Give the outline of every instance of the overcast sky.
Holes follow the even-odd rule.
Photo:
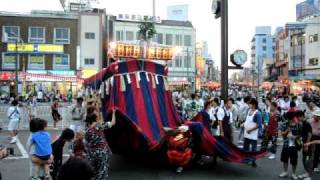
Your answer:
[[[230,53],[237,49],[243,49],[247,51],[249,58],[251,53],[250,50],[251,40],[255,30],[255,26],[272,26],[273,32],[276,26],[283,26],[287,22],[295,22],[295,8],[296,4],[301,2],[304,0],[229,0],[229,53]],[[156,15],[164,19],[166,18],[166,8],[168,5],[189,4],[189,18],[196,29],[197,35],[197,41],[206,40],[209,44],[209,53],[212,54],[214,60],[217,62],[216,65],[220,66],[220,20],[215,20],[214,16],[211,12],[211,4],[212,0],[156,0]],[[99,0],[98,6],[102,8],[106,8],[107,13],[112,14],[147,14],[152,15],[152,0]],[[27,12],[34,9],[53,10],[62,10],[59,0],[0,0],[0,11]]]

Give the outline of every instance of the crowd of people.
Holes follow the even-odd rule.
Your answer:
[[[190,94],[184,92],[178,91],[173,92],[174,103],[178,113],[182,119],[187,120],[193,119],[197,113],[202,113],[206,115],[202,123],[213,136],[222,136],[231,142],[237,143],[244,148],[242,149],[249,152],[260,151],[269,151],[268,159],[272,160],[276,160],[277,144],[280,138],[282,141],[282,150],[280,154],[280,160],[283,165],[283,171],[278,177],[285,178],[289,176],[288,163],[290,162],[292,169],[291,179],[310,179],[313,174],[319,172],[318,164],[319,164],[320,145],[318,144],[320,139],[320,110],[316,104],[315,92],[305,92],[298,96],[275,93],[268,93],[257,95],[248,91],[232,91],[228,93],[230,97],[225,101],[221,100],[216,96],[217,92],[211,92],[203,90],[198,93]],[[301,152],[302,156],[301,161],[305,168],[305,172],[298,176],[296,170],[297,165],[299,161],[298,156]],[[239,133],[238,137],[232,137],[236,134],[232,132],[234,129],[238,129]],[[258,143],[261,143],[261,149],[257,148]],[[256,162],[252,162],[253,167],[257,166]]]
[[[173,102],[180,117],[183,121],[191,120],[200,113],[204,114],[203,126],[213,135],[224,137],[227,141],[241,145],[245,151],[251,152],[260,151],[269,151],[268,159],[275,160],[278,148],[279,137],[283,141],[280,160],[283,165],[283,171],[278,177],[285,178],[289,176],[289,161],[292,168],[291,178],[309,180],[314,173],[319,172],[318,166],[319,162],[320,146],[320,111],[313,97],[313,93],[304,93],[297,97],[285,94],[271,93],[257,95],[248,91],[231,91],[227,100],[220,100],[218,92],[211,92],[207,90],[203,90],[198,93],[190,94],[178,91],[173,92]],[[58,138],[53,139],[47,129],[47,120],[39,119],[33,109],[38,100],[34,97],[30,97],[27,102],[29,108],[30,134],[27,145],[30,156],[30,180],[40,177],[44,179],[68,179],[72,176],[77,175],[79,180],[92,178],[98,180],[106,179],[109,175],[109,166],[112,153],[104,136],[104,131],[116,125],[116,110],[112,110],[112,118],[110,122],[104,122],[101,113],[101,102],[98,94],[94,94],[85,98],[77,97],[71,109],[71,123],[69,128],[63,130]],[[21,113],[18,100],[13,100],[7,114],[9,120],[8,129],[11,135],[11,143],[16,143]],[[54,129],[62,118],[59,112],[59,99],[54,98],[51,106]],[[180,142],[184,147],[185,153],[190,154],[190,149],[188,145],[188,130],[181,128],[178,132]],[[301,151],[302,157],[301,162],[304,166],[305,172],[298,176],[296,169],[299,160],[298,156]],[[64,163],[63,159],[63,148],[68,143],[71,158]],[[235,137],[234,129],[239,129],[239,135]],[[168,152],[168,156],[173,156],[173,150]],[[174,137],[168,141],[176,141],[178,137]],[[179,167],[176,172],[181,172],[183,168]],[[257,166],[256,162],[252,162],[253,167]],[[257,149],[260,142],[261,148]],[[190,159],[183,161],[188,163]]]

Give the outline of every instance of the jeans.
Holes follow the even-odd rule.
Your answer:
[[[271,153],[276,154],[277,146],[277,140],[278,136],[276,134],[275,136],[265,135],[263,141],[261,145],[261,151],[267,151],[268,149],[269,142],[271,141],[272,145],[270,149],[269,150]]]
[[[257,148],[257,140],[253,140],[245,138],[244,139],[243,150],[248,152],[252,152],[256,152]],[[250,144],[251,146],[251,151],[250,150]]]

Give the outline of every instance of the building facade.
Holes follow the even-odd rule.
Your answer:
[[[51,75],[55,77],[63,76],[66,77],[75,77],[77,69],[77,55],[76,51],[78,44],[78,18],[76,14],[60,12],[44,11],[33,11],[27,14],[17,13],[0,13],[0,26],[2,31],[0,34],[1,41],[0,46],[0,73],[5,74],[9,74],[18,71],[19,73],[19,82],[23,78],[33,86],[35,90],[41,90],[57,89],[65,91],[74,85],[71,78],[68,83],[60,78],[45,78],[39,79],[39,77],[33,76],[23,76],[21,72],[24,72],[32,74]],[[8,88],[6,82],[12,79],[1,79],[6,84],[4,88]],[[18,58],[18,66],[16,69],[16,61]],[[23,90],[19,87],[19,93]],[[37,83],[32,82],[37,81]]]
[[[107,61],[106,56],[106,51],[107,46],[105,45],[107,40],[107,35],[108,37],[107,30],[108,30],[107,23],[108,19],[105,13],[105,10],[99,10],[98,8],[96,12],[83,12],[79,13],[79,40],[78,55],[80,56],[79,61],[77,67],[82,69],[82,77],[87,78],[95,74],[105,66],[105,62]]]
[[[173,47],[179,47],[181,50],[181,52],[177,53],[175,57],[172,61],[168,62],[169,70],[169,82],[176,82],[174,81],[184,82],[187,84],[191,84],[194,88],[195,82],[195,75],[196,71],[195,67],[196,65],[195,61],[196,57],[196,41],[195,30],[193,26],[189,21],[185,21],[161,20],[157,19],[159,20],[155,23],[155,28],[157,32],[156,36],[153,38],[151,43],[154,45],[163,45]],[[141,18],[134,18],[130,20],[122,18],[119,14],[115,19],[113,25],[113,41],[118,41],[139,44],[140,42],[139,29],[139,25],[141,22]]]
[[[271,27],[267,26],[263,26],[259,27],[256,27],[255,34],[251,42],[251,62],[253,67],[254,67],[257,74],[257,83],[259,83],[263,81],[262,73],[262,69],[263,61],[266,59],[273,59],[274,57],[274,48],[275,50],[274,42],[274,38],[271,34]]]
[[[271,69],[271,76],[273,81],[283,82],[284,81],[288,81],[289,58],[290,54],[290,38],[288,34],[288,29],[286,28],[282,28],[277,31],[275,35],[275,63],[274,69]]]
[[[300,3],[296,5],[296,17],[297,21],[304,21],[320,15],[320,0],[307,0],[305,1]]]

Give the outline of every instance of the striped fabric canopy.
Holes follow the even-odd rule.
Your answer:
[[[181,125],[181,119],[176,112],[173,103],[171,93],[168,87],[167,76],[168,72],[167,67],[150,61],[130,60],[131,61],[113,63],[107,68],[103,70],[96,75],[85,80],[85,85],[93,87],[99,87],[103,97],[102,110],[103,116],[106,121],[110,121],[112,109],[117,109],[117,125],[106,132],[106,136],[109,144],[114,153],[132,154],[134,152],[139,152],[142,154],[149,153],[158,149],[162,146],[163,138],[165,136],[164,127],[168,127],[174,129]],[[224,139],[217,139],[211,135],[207,129],[199,122],[188,122],[186,123],[190,128],[192,133],[202,150],[204,154],[212,155],[216,153],[226,160],[234,162],[244,162],[260,157],[261,153],[257,154],[244,153],[231,144],[225,143]],[[202,117],[200,114],[197,119],[200,121]]]

